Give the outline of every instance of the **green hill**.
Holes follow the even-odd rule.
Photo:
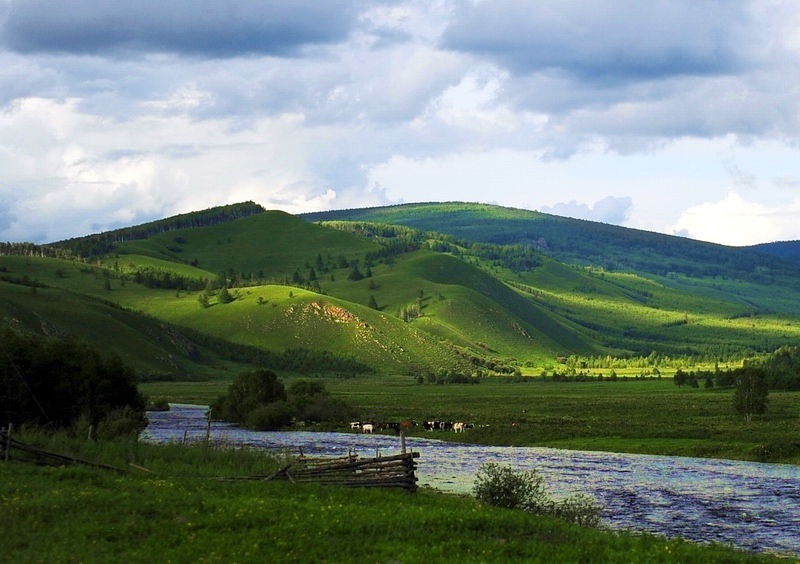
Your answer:
[[[737,359],[797,342],[800,332],[794,322],[800,308],[797,291],[800,275],[788,262],[755,252],[500,207],[471,204],[420,204],[309,215],[303,218],[245,203],[187,214],[147,224],[43,246],[12,242],[0,246],[0,312],[4,325],[44,334],[75,334],[99,344],[101,349],[120,353],[144,374],[161,378],[209,378],[258,364],[289,372],[377,372],[421,375],[444,370],[467,374],[551,369],[566,357],[691,358],[695,360]],[[320,224],[307,219],[335,219]]]
[[[461,239],[506,245],[521,243],[532,246],[561,262],[601,267],[607,270],[626,270],[665,276],[671,274],[690,276],[723,276],[766,284],[783,275],[798,277],[800,268],[791,262],[778,260],[754,249],[731,247],[595,222],[562,217],[543,213],[484,204],[450,202],[413,204],[301,214],[308,221],[326,221],[339,220],[376,222],[401,225],[449,234]]]

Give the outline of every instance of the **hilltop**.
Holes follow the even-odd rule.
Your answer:
[[[125,355],[147,378],[207,378],[256,364],[291,372],[438,374],[465,375],[551,370],[567,357],[592,362],[614,357],[656,363],[666,358],[735,359],[772,350],[799,337],[792,320],[800,311],[800,271],[792,262],[748,249],[739,249],[526,211],[476,204],[418,204],[295,216],[246,202],[42,246],[23,243],[0,244],[0,317],[2,324],[37,333],[78,335]]]
[[[699,277],[713,277],[720,276],[768,284],[781,276],[800,276],[800,266],[789,260],[774,260],[785,257],[797,258],[797,244],[769,244],[743,248],[727,246],[591,221],[564,217],[533,211],[476,203],[449,202],[445,203],[422,203],[300,214],[309,221],[325,221],[338,220],[374,222],[409,226],[417,229],[438,231],[465,240],[506,245],[520,244],[529,245],[559,261],[571,264],[590,265],[613,271],[621,270],[665,276],[671,274]]]

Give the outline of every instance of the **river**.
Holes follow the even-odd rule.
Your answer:
[[[563,450],[533,447],[495,447],[449,443],[440,439],[406,438],[406,447],[419,452],[417,473],[420,485],[456,493],[470,493],[476,472],[484,462],[494,462],[520,469],[536,469],[545,479],[549,493],[556,498],[580,492],[592,496],[602,508],[603,523],[611,528],[644,531],[701,542],[715,541],[754,551],[769,552],[800,557],[800,470],[798,466],[709,459]],[[292,431],[288,432],[252,432],[224,423],[213,423],[211,433],[212,441],[261,448],[298,451],[308,455],[342,455],[353,449],[361,456],[396,454],[400,449],[400,438],[391,435]],[[148,412],[150,423],[142,435],[143,441],[160,442],[203,439],[206,432],[205,407],[174,404],[169,412]]]

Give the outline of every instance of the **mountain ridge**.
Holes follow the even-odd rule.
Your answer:
[[[376,371],[422,375],[444,370],[464,374],[554,370],[564,357],[637,359],[654,364],[667,357],[694,359],[742,359],[800,340],[800,331],[792,321],[800,314],[797,269],[778,258],[706,244],[674,247],[654,234],[642,235],[516,209],[478,204],[452,203],[396,207],[387,216],[384,208],[347,212],[357,220],[333,219],[341,212],[297,216],[247,203],[189,214],[39,248],[10,244],[0,249],[0,323],[38,333],[46,326],[61,333],[74,333],[136,356],[136,346],[151,356],[139,359],[140,369],[168,378],[227,373],[232,364],[276,363],[288,370],[328,370],[325,366],[361,366]],[[124,328],[141,323],[132,317],[109,327],[102,311],[81,325],[70,321],[76,311],[87,309],[87,300],[146,316],[156,325],[135,334],[157,347],[169,338],[154,328],[161,323],[182,346],[161,354],[134,338],[108,338],[111,333],[134,335]],[[654,272],[626,267],[618,258],[614,269],[592,262],[599,250],[615,257],[627,253],[630,264],[652,264]],[[278,362],[275,355],[290,352],[313,359],[306,363]],[[550,223],[545,249],[535,222]],[[382,222],[398,212],[405,214],[396,225]],[[558,260],[559,253],[581,258],[570,263]],[[720,259],[720,264],[695,264],[704,259]],[[27,292],[24,300],[5,298]],[[595,255],[579,256],[588,247]],[[676,250],[690,250],[679,258]]]

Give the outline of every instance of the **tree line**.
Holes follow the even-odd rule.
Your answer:
[[[203,227],[224,223],[252,215],[264,212],[264,208],[252,201],[242,203],[215,207],[200,211],[183,214],[164,219],[146,223],[136,226],[124,228],[78,238],[73,238],[48,245],[55,248],[67,248],[77,255],[85,258],[102,256],[113,252],[116,248],[117,243],[126,241],[146,239],[158,234],[179,229]]]
[[[356,417],[357,413],[355,409],[344,401],[331,396],[322,383],[317,381],[296,381],[287,386],[274,372],[264,369],[241,372],[228,389],[227,393],[218,397],[211,405],[210,418],[218,420],[230,421],[254,430],[277,430],[291,425],[296,422],[311,423],[343,423]]]
[[[116,355],[104,356],[87,344],[72,337],[42,337],[6,329],[2,334],[0,365],[0,421],[4,424],[43,426],[54,429],[75,429],[82,426],[99,435],[111,435],[123,432],[139,433],[146,425],[145,400],[137,388],[138,375]]]
[[[272,351],[245,344],[236,343],[185,327],[174,329],[198,347],[213,353],[224,359],[267,369],[304,374],[323,373],[334,373],[349,374],[370,373],[375,370],[368,365],[353,358],[321,350],[314,350],[300,347],[287,349],[280,352]]]

